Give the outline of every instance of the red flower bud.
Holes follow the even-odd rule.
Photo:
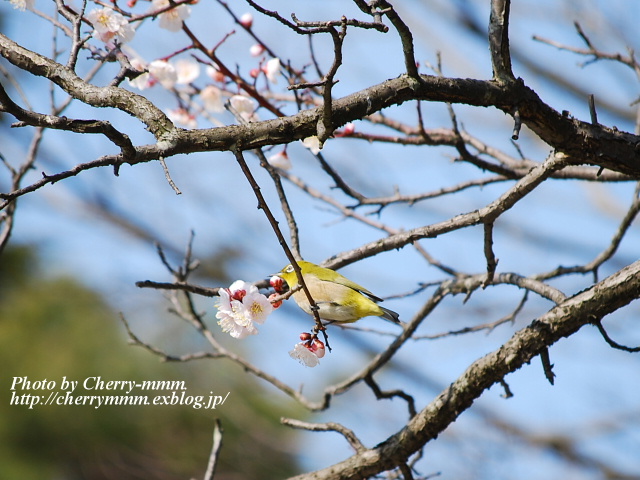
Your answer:
[[[323,342],[317,338],[315,338],[312,343],[309,349],[312,352],[319,358],[325,357],[324,356],[326,352],[325,347],[325,346],[324,342]]]
[[[285,291],[284,284],[284,280],[280,277],[276,276],[272,276],[270,279],[270,284],[274,289],[277,293],[284,293]]]
[[[231,297],[232,299],[240,301],[246,296],[246,290],[237,290],[233,292],[232,291]]]
[[[302,332],[304,333],[301,333],[299,338],[300,338],[301,341],[307,341],[312,339],[312,335],[311,334],[307,332]]]
[[[282,304],[283,303],[282,300],[278,300],[274,302],[272,299],[279,296],[280,295],[273,293],[275,294],[272,294],[268,297],[271,302],[274,309],[275,309],[279,308]]]

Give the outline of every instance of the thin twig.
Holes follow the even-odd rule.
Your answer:
[[[399,397],[406,401],[408,407],[410,418],[412,418],[416,415],[417,411],[415,407],[415,401],[413,397],[402,390],[397,389],[389,391],[382,391],[379,386],[374,380],[372,375],[367,375],[364,379],[365,382],[372,390],[377,399],[391,399],[395,397]]]
[[[602,322],[600,320],[592,322],[596,327],[608,345],[615,349],[616,349],[632,353],[636,352],[640,352],[640,347],[629,347],[620,344],[612,340],[602,325]]]
[[[592,125],[598,125],[597,113],[595,103],[595,97],[592,93],[589,97],[589,109],[591,121]]]
[[[245,176],[249,182],[258,201],[258,208],[263,211],[276,235],[278,241],[290,262],[296,273],[298,281],[304,291],[315,319],[317,330],[324,332],[326,347],[331,351],[328,341],[326,330],[318,314],[318,308],[305,282],[301,271],[296,259],[288,245],[269,206],[266,201],[256,180],[248,166],[240,149],[235,145],[232,150],[239,165]]]
[[[220,419],[215,419],[215,422],[213,432],[213,443],[206,471],[204,476],[204,480],[213,480],[220,452],[222,445],[222,437],[223,431]]]
[[[176,185],[171,177],[170,173],[166,164],[164,157],[160,157],[159,160],[161,164],[167,181],[176,194],[177,195],[181,195],[182,193]]]
[[[303,258],[300,251],[300,243],[298,227],[292,210],[283,187],[280,173],[276,168],[271,165],[261,149],[256,149],[254,152],[260,160],[260,165],[266,169],[273,181],[280,201],[281,207],[287,221],[290,233],[291,247],[294,256],[299,259]]]
[[[281,423],[294,428],[312,431],[333,431],[341,434],[358,453],[367,449],[358,438],[353,431],[342,425],[334,422],[320,423],[311,423],[289,418],[281,418]]]
[[[485,281],[483,281],[482,287],[485,288],[492,283],[497,265],[498,262],[493,251],[493,236],[494,222],[486,222],[484,225],[484,252],[487,263],[487,272]]]

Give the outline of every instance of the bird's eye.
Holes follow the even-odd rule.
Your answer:
[[[289,265],[285,268],[285,272],[288,273],[290,273],[294,271],[294,269],[292,265],[291,264]]]

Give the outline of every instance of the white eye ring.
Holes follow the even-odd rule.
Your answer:
[[[289,265],[285,268],[285,272],[288,273],[290,273],[294,271],[294,269],[292,265],[291,264]]]

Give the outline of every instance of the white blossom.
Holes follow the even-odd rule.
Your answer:
[[[225,75],[219,70],[215,67],[211,65],[206,66],[206,72],[209,77],[213,80],[217,82],[223,82],[225,79]]]
[[[219,293],[220,297],[217,306],[218,310],[216,317],[224,332],[229,333],[232,337],[240,339],[250,335],[255,335],[259,331],[255,328],[254,323],[263,324],[269,314],[273,311],[273,307],[267,297],[259,293],[257,287],[241,280],[237,280],[227,289],[221,289]]]
[[[183,4],[162,13],[158,16],[160,21],[159,26],[172,32],[179,31],[182,27],[183,21],[190,17],[191,10],[190,6]],[[170,6],[169,0],[152,0],[152,6],[154,11],[158,11],[166,8]]]
[[[271,156],[267,159],[270,164],[275,167],[285,170],[289,170],[292,168],[292,164],[285,150],[283,150]]]
[[[280,68],[281,64],[279,58],[275,57],[277,58],[273,58],[266,62],[264,69],[266,76],[271,83],[276,84],[278,76],[280,72]]]
[[[175,62],[174,66],[177,73],[177,84],[188,84],[192,82],[198,78],[200,74],[200,66],[198,62],[192,59],[181,59]]]
[[[165,88],[169,89],[173,88],[178,79],[176,70],[170,63],[164,60],[155,60],[150,63],[148,67],[150,75],[156,80]]]
[[[265,47],[261,44],[255,44],[250,47],[250,52],[251,56],[255,57],[259,56],[265,51]]]
[[[307,148],[315,155],[316,155],[320,152],[322,148],[320,144],[319,139],[317,136],[312,136],[306,138],[302,141],[303,145]]]
[[[290,351],[289,354],[292,358],[299,361],[303,365],[310,367],[316,367],[319,363],[319,359],[317,355],[311,351],[305,346],[305,342],[300,342],[295,345],[293,350]]]
[[[33,10],[35,0],[10,0],[11,5],[12,3],[13,8],[21,11],[25,11],[25,9]]]
[[[208,85],[200,91],[200,97],[204,104],[205,109],[211,112],[215,112],[216,113],[224,111],[224,106],[223,101],[222,92],[219,88],[212,85]]]
[[[242,15],[239,20],[239,23],[246,28],[250,29],[252,27],[253,21],[253,16],[251,13],[247,12]]]
[[[167,115],[171,121],[187,128],[197,128],[197,121],[194,115],[190,113],[186,110],[182,108],[172,110],[168,110]]]
[[[130,63],[133,68],[144,73],[142,73],[133,79],[126,79],[131,86],[140,90],[144,90],[152,86],[155,82],[151,76],[146,70],[148,65],[143,60],[137,57],[130,58]]]
[[[256,107],[256,103],[251,99],[245,96],[241,95],[235,95],[230,98],[230,103],[234,110],[244,119],[249,122],[256,121],[260,120],[255,111]]]
[[[122,15],[109,7],[105,7],[100,9],[94,9],[87,14],[87,19],[94,26],[93,36],[98,38],[102,41],[106,43],[116,39],[123,43],[132,40],[135,34],[135,31],[126,18]]]

